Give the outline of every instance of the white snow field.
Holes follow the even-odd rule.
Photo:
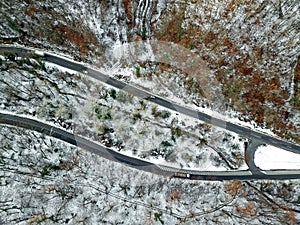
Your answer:
[[[257,150],[255,154],[255,162],[258,167],[265,170],[276,169],[300,169],[300,154],[293,153],[273,146],[268,145],[266,146],[260,146]]]

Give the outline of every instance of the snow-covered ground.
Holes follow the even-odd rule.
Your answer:
[[[155,66],[147,65],[128,65],[120,71],[115,71],[121,65],[103,65],[103,58],[110,59],[105,53],[116,44],[129,42],[138,38],[161,38],[168,41],[177,42],[199,54],[219,77],[237,78],[240,65],[262,74],[267,82],[274,77],[281,79],[278,87],[274,86],[270,96],[280,97],[293,94],[293,88],[297,86],[295,76],[291,76],[299,51],[299,39],[297,22],[299,18],[299,2],[294,0],[248,1],[215,0],[183,1],[179,0],[169,1],[162,0],[110,1],[47,0],[43,1],[3,0],[0,4],[0,40],[6,43],[17,42],[39,48],[50,49],[59,54],[63,52],[77,60],[94,62],[99,69],[103,66],[108,73],[126,76],[128,81],[145,87],[151,92],[192,107],[191,100],[197,100],[201,108],[209,113],[221,112],[221,118],[239,117],[239,114],[215,104],[209,105],[197,95],[187,92],[180,72],[163,68],[159,77],[150,76]],[[0,126],[0,224],[10,225],[41,224],[129,224],[249,224],[258,225],[263,224],[282,225],[299,224],[300,189],[298,180],[293,181],[207,182],[165,178],[135,170],[99,157],[38,133],[22,129]],[[115,90],[116,98],[111,88],[83,75],[59,69],[53,65],[39,66],[27,65],[23,67],[17,62],[7,63],[1,56],[0,109],[24,115],[29,115],[59,126],[98,142],[104,142],[122,153],[161,163],[169,163],[191,169],[229,169],[219,158],[221,152],[230,163],[238,169],[245,168],[243,153],[245,138],[172,112],[166,113],[162,107],[153,108],[152,104]],[[238,90],[233,89],[232,101],[240,104],[235,110],[243,106],[240,95],[247,91],[248,82],[252,75],[247,74],[238,81],[233,82],[233,87],[237,86]],[[299,129],[299,111],[292,108],[289,102],[279,103],[289,111],[288,120]],[[267,109],[273,109],[276,115],[279,106],[266,101]],[[265,115],[271,124],[275,121],[272,112]],[[139,70],[146,78],[134,79]],[[246,112],[257,108],[247,105]],[[167,36],[160,36],[166,26],[166,30]],[[169,157],[162,157],[167,152]],[[287,90],[281,94],[280,89]]]
[[[298,154],[291,152],[275,147],[273,146],[267,145],[265,146],[259,146],[255,153],[255,164],[260,168],[264,170],[281,169],[300,169],[300,154]]]
[[[42,224],[51,224],[55,225],[68,224],[114,224],[121,223],[130,225],[149,224],[219,224],[240,224],[241,216],[246,224],[265,224],[272,218],[271,209],[276,206],[268,201],[256,190],[250,187],[248,183],[236,181],[223,182],[181,180],[166,178],[126,167],[121,164],[103,159],[81,149],[33,131],[7,126],[0,126],[0,178],[0,193],[1,205],[0,218],[1,224],[11,225]],[[251,185],[257,186],[274,200],[291,207],[295,206],[288,202],[295,201],[300,194],[299,183],[279,183],[275,181],[261,181],[258,184],[254,181]],[[276,207],[276,218],[286,218],[289,214],[284,210]],[[295,214],[295,221],[299,222],[299,218]],[[266,214],[256,218],[256,214]],[[280,198],[284,193],[285,199]],[[283,224],[275,221],[276,225]]]
[[[2,93],[3,104],[0,109],[12,111],[17,114],[35,116],[42,120],[50,122],[97,142],[101,143],[122,153],[147,160],[170,166],[199,170],[228,170],[227,164],[222,160],[221,154],[237,169],[247,169],[243,156],[245,138],[202,122],[196,119],[182,115],[133,96],[125,92],[118,90],[80,73],[76,73],[47,62],[44,66],[35,61],[24,61],[17,59],[18,66],[14,65],[9,70],[1,72],[1,88],[8,90]],[[33,68],[35,69],[38,79],[33,82],[34,77]],[[18,89],[8,84],[13,82],[18,84]],[[177,85],[175,81],[167,83],[172,86]],[[20,101],[7,101],[12,98]],[[13,62],[6,61],[7,65]]]

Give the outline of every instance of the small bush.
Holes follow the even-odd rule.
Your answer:
[[[135,73],[137,78],[140,78],[141,76],[141,74],[140,67],[138,66],[133,67],[135,68],[135,72],[137,73]]]
[[[155,221],[159,221],[163,223],[161,219],[162,213],[154,213],[154,219]]]
[[[60,167],[56,165],[51,164],[47,164],[47,165],[43,167],[42,171],[40,172],[42,177],[43,177],[50,174],[51,171],[55,171],[60,169]]]
[[[112,117],[109,109],[107,108],[101,107],[103,108],[97,107],[96,107],[94,111],[96,113],[96,117],[101,120],[105,120],[113,118]]]
[[[144,25],[143,28],[141,32],[141,35],[143,39],[146,39],[147,33],[147,29]]]
[[[139,111],[135,111],[129,116],[135,121],[136,121],[140,119],[142,119],[142,117]]]
[[[171,135],[173,136],[177,136],[178,137],[182,135],[182,131],[180,127],[171,127]]]
[[[127,94],[126,93],[122,91],[118,91],[116,94],[116,99],[119,101],[124,103],[125,101],[126,103],[127,98]]]
[[[116,95],[117,93],[115,89],[110,89],[109,94],[113,99],[116,99]]]
[[[166,141],[162,141],[161,144],[162,146],[167,147],[173,146],[170,142]]]
[[[157,118],[161,118],[165,119],[170,117],[171,113],[170,112],[165,110],[159,111],[158,111],[156,106],[153,106],[152,108],[152,112],[151,112],[154,117]]]
[[[181,193],[177,190],[171,190],[168,194],[167,198],[167,202],[173,201],[175,200],[179,200],[181,197]]]
[[[229,181],[224,184],[224,187],[226,191],[232,195],[236,195],[238,191],[238,190],[242,188],[242,183],[238,180],[232,180],[234,181]]]

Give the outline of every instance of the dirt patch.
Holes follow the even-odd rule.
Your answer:
[[[287,137],[290,132],[297,132],[292,122],[289,117],[289,109],[285,103],[289,96],[289,90],[284,81],[290,79],[291,74],[284,74],[278,71],[280,67],[276,61],[281,59],[271,47],[264,48],[257,44],[247,32],[243,31],[232,36],[232,32],[221,25],[216,25],[218,21],[226,21],[227,24],[236,23],[234,16],[235,10],[243,5],[245,12],[249,14],[243,25],[250,31],[252,26],[263,27],[263,14],[266,4],[254,5],[254,1],[246,1],[250,4],[245,4],[241,1],[237,0],[233,0],[228,2],[224,5],[223,12],[219,14],[218,19],[210,18],[209,8],[203,12],[207,12],[202,15],[197,12],[192,19],[187,20],[186,5],[182,5],[170,6],[169,11],[162,16],[160,28],[156,30],[155,35],[159,40],[171,41],[190,49],[196,49],[209,68],[214,72],[217,79],[222,85],[222,89],[225,99],[232,108],[242,114],[245,120],[252,119],[260,125],[265,125],[281,137]],[[292,105],[295,109],[300,110],[300,63],[298,57],[298,61],[294,71],[295,92],[292,101]],[[247,51],[243,50],[238,42],[242,43],[246,46],[251,46]],[[200,0],[195,7],[207,7]],[[276,40],[268,44],[276,46]],[[264,68],[264,61],[268,62],[267,68]],[[205,28],[209,22],[210,30]],[[280,37],[284,35],[284,31],[277,31],[283,33]],[[236,29],[235,25],[230,25]],[[274,29],[279,28],[274,25]]]
[[[28,8],[27,7],[26,15],[30,16],[31,17],[35,14],[36,10],[36,6],[34,4],[30,4]]]
[[[133,19],[132,8],[132,1],[128,0],[123,0],[123,4],[124,6],[125,12],[127,16],[128,21],[127,22],[128,27],[130,30],[133,26],[133,21],[134,17]]]
[[[79,49],[82,54],[86,54],[88,51],[89,50],[88,45],[91,43],[95,43],[95,40],[91,40],[91,38],[94,35],[88,32],[84,33],[81,33],[66,26],[60,25],[53,27],[54,31],[58,32],[59,33],[65,38],[76,45]]]

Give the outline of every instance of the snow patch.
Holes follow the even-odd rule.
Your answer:
[[[268,145],[266,146],[259,146],[255,154],[255,164],[260,168],[265,170],[278,169],[300,169],[300,154],[293,153],[273,146]]]
[[[45,65],[47,69],[47,67],[53,68],[53,67],[58,69],[62,72],[68,73],[71,74],[76,74],[79,72],[74,70],[73,70],[60,66],[56,64],[45,61]]]

